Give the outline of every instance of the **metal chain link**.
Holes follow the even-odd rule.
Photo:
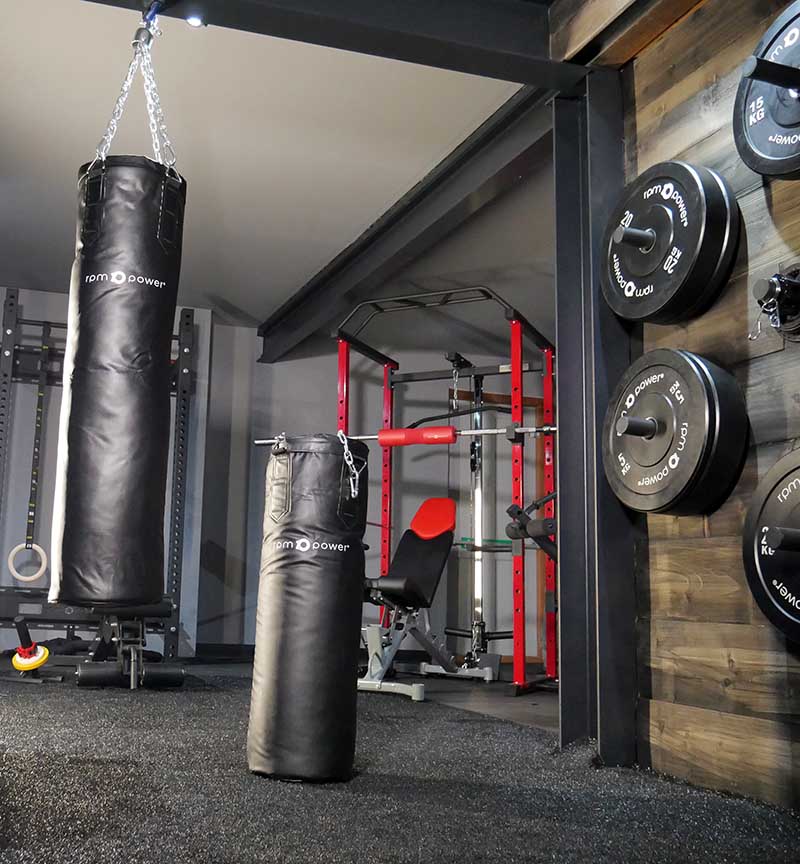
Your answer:
[[[142,21],[133,41],[134,54],[106,130],[96,150],[97,159],[105,161],[117,132],[119,123],[124,112],[136,73],[141,68],[154,156],[157,162],[171,169],[175,165],[177,158],[167,131],[165,118],[158,91],[151,55],[151,43],[153,38],[161,35],[157,17],[149,22]],[[149,34],[149,38],[143,38],[142,30]]]
[[[127,102],[128,97],[140,62],[140,54],[136,52],[130,63],[127,75],[124,81],[106,130],[96,150],[97,158],[104,161],[109,151]]]
[[[457,366],[454,366],[452,375],[453,387],[453,392],[451,410],[454,412],[458,410],[459,401],[458,396],[459,371]]]
[[[175,165],[177,158],[166,127],[166,123],[157,86],[150,47],[149,44],[142,49],[141,67],[143,76],[151,134],[157,161],[171,168]]]
[[[349,448],[347,437],[343,431],[339,430],[337,433],[337,437],[343,447],[344,453],[344,460],[350,474],[349,478],[351,498],[356,499],[359,493],[359,488],[360,474],[367,465],[362,466],[361,472],[356,468],[352,454]]]

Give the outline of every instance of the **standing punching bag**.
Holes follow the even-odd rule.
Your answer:
[[[254,667],[247,752],[250,771],[279,778],[313,781],[347,780],[352,772],[355,747],[358,658],[363,597],[364,553],[362,542],[366,524],[368,448],[361,442],[343,441],[332,435],[279,438],[268,463]]]
[[[160,602],[164,589],[164,514],[170,432],[170,352],[180,268],[186,183],[173,168],[174,154],[165,133],[162,116],[154,134],[155,161],[139,156],[106,156],[117,124],[113,120],[93,162],[79,169],[77,247],[70,288],[53,522],[50,601],[85,606],[137,606]],[[137,33],[133,65],[141,65],[146,80],[152,73],[149,51],[151,31],[143,26]],[[162,162],[162,152],[172,155]]]

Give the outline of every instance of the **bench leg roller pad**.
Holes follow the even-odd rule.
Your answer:
[[[249,770],[281,779],[315,781],[348,780],[352,773],[356,732],[357,679],[364,576],[363,536],[365,529],[367,494],[367,447],[358,442],[348,442],[359,475],[358,491],[354,498],[341,442],[329,434],[285,439],[274,448],[268,464],[253,680],[247,748]]]

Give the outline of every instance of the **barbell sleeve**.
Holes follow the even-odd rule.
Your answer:
[[[618,420],[616,426],[616,431],[618,435],[627,435],[645,438],[652,438],[658,433],[658,422],[653,418],[641,418],[625,415]]]
[[[786,527],[770,527],[765,533],[764,539],[768,547],[776,551],[787,551],[796,552],[800,551],[800,530]]]
[[[633,246],[643,250],[650,250],[655,244],[657,237],[655,231],[651,229],[641,229],[620,225],[615,231],[613,235],[613,239],[616,244],[623,244]]]
[[[749,79],[756,80],[786,89],[800,90],[800,69],[751,55],[745,62],[742,68],[742,76]]]

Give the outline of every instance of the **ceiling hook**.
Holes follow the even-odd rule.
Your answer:
[[[143,4],[144,11],[143,20],[146,24],[152,23],[165,5],[164,0],[147,0]]]

